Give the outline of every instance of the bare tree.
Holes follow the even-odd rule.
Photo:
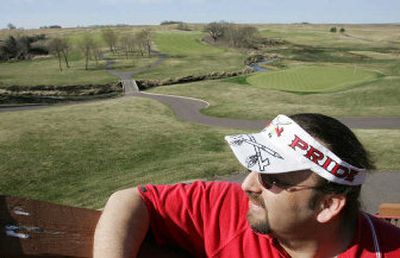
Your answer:
[[[102,30],[102,36],[104,40],[108,46],[111,52],[115,53],[118,40],[119,36],[118,35],[115,31],[110,28],[107,28]]]
[[[123,51],[127,59],[131,58],[130,57],[135,51],[137,43],[135,35],[131,34],[124,34],[120,39],[121,48]]]
[[[93,48],[94,50],[95,44],[95,43],[91,34],[89,33],[85,33],[87,34],[84,34],[83,38],[82,38],[80,47],[85,59],[85,70],[88,70],[88,65],[90,57],[91,59]]]
[[[7,27],[9,30],[13,30],[17,28],[16,27],[14,24],[10,23],[9,24],[8,22]]]
[[[70,46],[66,38],[57,37],[52,39],[48,42],[48,47],[51,53],[52,52],[57,58],[59,63],[59,68],[61,72],[62,70],[61,60],[64,59],[65,64],[67,68],[70,68],[68,60]]]
[[[258,32],[256,28],[252,26],[245,26],[233,25],[229,27],[230,33],[229,34],[231,38],[230,41],[232,45],[232,47],[236,47],[241,48],[239,47],[249,48],[253,47],[256,40],[256,33]]]
[[[226,31],[227,25],[227,23],[225,22],[214,22],[210,23],[204,27],[204,31],[207,32],[214,41],[214,42],[223,37]]]
[[[136,38],[139,43],[139,44],[144,50],[147,54],[149,57],[151,54],[152,35],[151,30],[147,29],[144,29],[136,34]]]

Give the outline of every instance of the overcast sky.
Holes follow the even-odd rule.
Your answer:
[[[221,20],[239,23],[294,23],[299,22],[322,23],[400,23],[400,0],[0,0],[0,28],[5,28],[9,22],[18,27],[31,28],[37,28],[41,26],[58,25],[69,27],[93,25],[104,25],[127,24],[133,25],[146,24],[158,24],[163,21],[169,20],[204,23]]]

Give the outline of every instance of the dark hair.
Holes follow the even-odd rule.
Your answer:
[[[302,128],[328,148],[339,157],[351,165],[369,170],[375,168],[373,161],[369,158],[369,154],[351,130],[339,121],[333,118],[320,114],[308,113],[291,115],[290,118],[300,125]],[[351,186],[343,185],[331,182],[321,177],[319,177],[318,190],[310,203],[310,207],[315,209],[321,197],[325,194],[342,194],[346,196],[346,204],[343,211],[343,215],[348,219],[355,219],[360,210],[360,204],[359,197],[361,189],[361,185],[357,186]]]

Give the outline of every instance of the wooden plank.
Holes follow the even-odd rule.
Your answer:
[[[379,213],[378,211],[379,216],[387,216],[396,217],[400,218],[400,203],[381,203],[379,207]]]
[[[4,196],[0,196],[0,258],[25,258],[29,257],[42,258],[70,258],[74,257],[87,258],[92,257],[93,240],[94,232],[96,225],[101,213],[100,211],[66,206],[16,197]],[[139,258],[175,258],[192,257],[187,252],[173,247],[158,247],[149,236],[143,245],[142,245],[138,255]]]
[[[43,256],[50,257],[54,254],[54,257],[91,257],[92,253],[93,233],[101,212],[87,209],[71,207],[44,202],[15,197],[0,196],[0,250],[1,257],[28,257],[33,256],[38,257]]]

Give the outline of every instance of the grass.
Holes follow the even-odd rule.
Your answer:
[[[74,61],[70,63],[71,67],[70,69],[63,69],[63,71],[59,71],[58,66],[58,61],[54,59],[44,59],[46,60],[25,61],[9,63],[0,63],[0,89],[11,85],[29,86],[40,85],[78,85],[80,84],[107,83],[119,80],[104,70],[104,63],[100,63],[97,67],[92,64],[87,71],[84,68],[84,63],[80,61]]]
[[[115,190],[145,183],[169,183],[196,178],[211,178],[216,175],[228,174],[242,169],[223,140],[223,135],[241,132],[231,130],[208,127],[178,121],[167,107],[155,101],[138,98],[122,98],[113,100],[69,106],[56,107],[40,110],[4,113],[0,113],[0,151],[0,173],[3,177],[0,181],[1,194],[22,196],[70,205],[94,208],[99,208],[103,206],[108,196]],[[356,130],[357,134],[373,152],[379,169],[395,169],[400,167],[398,156],[400,130]]]
[[[0,113],[0,184],[1,194],[15,195],[72,205],[94,208],[102,207],[110,193],[118,189],[145,183],[169,183],[196,178],[211,178],[216,175],[226,175],[242,169],[229,150],[223,139],[223,135],[240,132],[231,130],[192,124],[177,120],[169,108],[155,101],[131,97],[77,105],[55,107],[40,110]],[[212,105],[202,112],[212,116],[249,119],[270,119],[281,113],[317,112],[337,117],[399,116],[400,112],[400,63],[396,55],[398,48],[398,26],[345,26],[347,35],[328,33],[330,25],[260,25],[263,35],[282,38],[289,41],[289,45],[266,49],[268,53],[281,53],[285,57],[281,62],[288,66],[289,70],[211,81],[207,81],[150,89],[151,92],[188,96],[207,100]],[[173,32],[166,27],[155,26],[154,30],[156,48],[170,56],[158,67],[136,74],[134,78],[159,79],[194,74],[242,69],[245,55],[239,51],[210,46],[201,42],[202,32]],[[103,83],[119,80],[104,71],[104,62],[97,66],[92,65],[90,71],[84,71],[80,53],[74,48],[71,69],[59,73],[56,59],[50,59],[0,64],[0,88],[15,84],[22,85]],[[398,170],[400,166],[399,140],[400,130],[355,130],[357,135],[372,153],[379,170]],[[151,64],[155,58],[129,60],[112,55],[117,69],[131,71]],[[52,36],[61,35],[69,37],[74,44],[78,42],[86,29],[68,29],[64,30],[47,30]],[[273,80],[274,75],[278,81],[288,80],[293,92],[287,92],[269,87],[264,83]],[[117,29],[122,33],[133,33],[141,28],[122,27]],[[100,41],[100,29],[88,30]],[[378,73],[384,75],[375,80]]]
[[[316,47],[332,47],[342,49],[354,48],[359,49],[364,49],[375,48],[384,49],[393,47],[398,48],[399,39],[398,41],[399,25],[335,25],[299,24],[297,25],[266,25],[260,26],[261,33],[263,36],[275,38],[280,38],[297,45],[304,45]],[[345,33],[333,33],[329,32],[330,28],[334,26],[345,28]]]
[[[263,73],[258,73],[247,78],[247,80],[251,85],[259,87],[294,92],[320,92],[335,91],[351,87],[358,84],[377,79],[378,75],[374,72],[361,69],[357,69],[357,67],[331,66],[299,66],[286,70],[275,71]]]
[[[209,178],[215,175],[227,174],[240,169],[240,165],[235,161],[223,139],[224,134],[234,133],[230,130],[211,128],[178,121],[167,107],[155,101],[132,97],[79,105],[67,106],[31,111],[0,113],[0,171],[1,177],[0,184],[1,194],[8,194],[72,205],[97,208],[101,207],[109,194],[117,189],[150,182],[157,183],[168,183],[196,178]]]
[[[166,54],[170,56],[176,56],[180,57],[189,56],[212,56],[226,52],[228,50],[221,48],[213,47],[200,41],[204,33],[196,32],[190,32],[177,31],[173,32],[162,32],[156,33],[154,38],[157,49],[161,52]]]
[[[263,119],[272,118],[280,113],[289,114],[301,112],[315,112],[322,113],[338,117],[361,116],[359,117],[382,116],[398,116],[400,113],[400,100],[398,96],[400,95],[400,77],[391,77],[367,83],[361,86],[336,92],[309,94],[286,92],[265,88],[256,87],[240,83],[235,83],[228,80],[201,82],[163,87],[153,88],[151,92],[167,94],[180,95],[203,99],[209,102],[211,106],[202,112],[212,116],[223,117],[247,119]]]
[[[142,79],[158,79],[173,78],[182,76],[206,74],[215,71],[219,72],[224,71],[236,71],[244,68],[244,63],[245,55],[237,51],[211,46],[201,42],[202,33],[198,32],[189,32],[169,31],[156,33],[154,39],[157,50],[169,56],[159,67],[136,74],[135,78]]]

